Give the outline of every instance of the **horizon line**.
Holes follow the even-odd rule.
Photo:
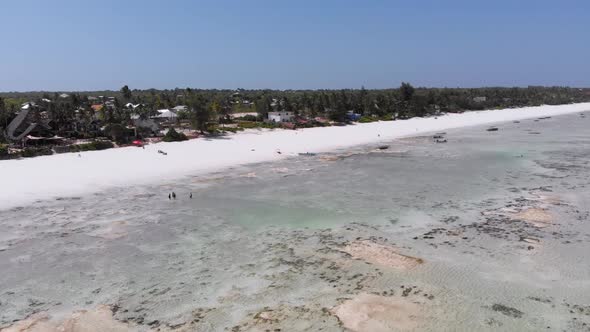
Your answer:
[[[186,90],[186,89],[199,90],[240,91],[238,90],[251,91],[263,91],[267,90],[274,91],[329,91],[352,90],[359,90],[363,89],[376,91],[381,90],[394,90],[400,87],[368,88],[362,85],[360,87],[334,88],[290,88],[286,89],[274,88],[222,88],[214,87],[210,88],[190,87],[160,88],[130,88],[131,91],[151,91],[149,90],[163,91]],[[497,88],[501,89],[518,88],[524,89],[527,88],[560,88],[583,89],[590,89],[590,86],[549,85],[515,85],[511,86],[505,85],[496,85],[472,87],[466,87],[458,86],[454,87],[444,86],[417,86],[416,84],[415,89],[486,89]],[[118,92],[125,84],[119,88],[114,90],[110,89],[80,90],[22,90],[0,91],[0,94],[4,94],[17,93],[21,94],[32,93],[82,93],[105,92]],[[406,82],[411,84],[411,82]]]

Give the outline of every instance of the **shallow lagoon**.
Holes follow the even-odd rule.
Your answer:
[[[161,185],[121,188],[84,197],[63,199],[0,212],[0,271],[0,327],[44,311],[55,320],[69,317],[73,311],[108,305],[116,319],[130,329],[145,330],[319,330],[339,331],[350,324],[347,317],[337,317],[335,308],[366,293],[395,303],[395,308],[418,307],[417,312],[408,311],[407,317],[379,318],[382,326],[404,330],[590,330],[590,224],[590,134],[587,117],[572,115],[500,124],[498,132],[488,132],[482,126],[446,132],[447,144],[435,144],[431,136],[407,138],[389,142],[389,150],[377,150],[377,145],[236,168]],[[420,258],[424,263],[408,269],[384,265],[351,256],[342,249],[360,241],[377,244],[404,255]],[[514,217],[517,212],[535,208],[550,214],[551,222],[542,227]],[[170,201],[166,195],[175,190],[179,199]]]

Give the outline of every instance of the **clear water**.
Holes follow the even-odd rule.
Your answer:
[[[204,331],[235,330],[343,330],[339,322],[328,310],[359,293],[401,292],[401,286],[412,285],[423,292],[409,297],[420,303],[426,316],[419,324],[419,330],[546,330],[587,331],[590,323],[590,190],[590,119],[573,115],[503,124],[497,133],[478,127],[447,131],[448,144],[435,144],[429,136],[391,141],[389,150],[377,151],[373,145],[327,154],[235,168],[157,186],[122,188],[83,197],[63,199],[0,212],[0,327],[43,310],[58,318],[76,310],[106,304],[119,307],[114,318],[133,324],[133,329],[144,330],[182,326]],[[356,238],[394,246],[404,253],[425,259],[425,263],[409,271],[369,264],[346,256],[337,249]],[[490,221],[486,216],[501,214],[504,208],[530,203],[539,194],[555,198],[542,204],[555,216],[553,225],[539,229],[522,222]],[[281,318],[274,321],[261,320],[255,314],[271,309]],[[541,239],[532,249],[520,239],[523,235]],[[498,309],[498,304],[519,310],[518,318]],[[177,192],[177,200],[167,200],[170,191]],[[423,293],[432,294],[432,300],[424,300]],[[437,229],[442,229],[431,238],[424,238]]]

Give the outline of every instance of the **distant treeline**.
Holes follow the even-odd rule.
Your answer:
[[[564,104],[590,101],[590,89],[563,87],[547,87],[507,88],[501,87],[479,88],[416,88],[405,82],[399,88],[391,89],[293,90],[219,90],[215,89],[131,90],[126,86],[118,91],[67,92],[10,92],[0,93],[0,127],[4,127],[15,115],[24,103],[32,101],[39,105],[44,105],[50,117],[59,128],[70,122],[93,117],[91,106],[97,104],[106,104],[104,115],[100,118],[103,125],[128,123],[132,114],[138,114],[145,118],[160,109],[171,108],[178,105],[188,105],[188,112],[179,118],[190,120],[199,129],[207,128],[207,124],[228,119],[228,114],[239,112],[257,112],[260,118],[265,118],[269,111],[292,111],[298,116],[310,118],[321,116],[336,121],[346,121],[347,112],[352,111],[365,117],[382,118],[405,118],[450,112],[514,107],[533,106],[545,104]],[[132,110],[124,105],[129,103],[142,105]]]

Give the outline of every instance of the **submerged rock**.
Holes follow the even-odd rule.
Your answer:
[[[520,241],[532,244],[536,244],[540,243],[540,239],[535,238],[531,237],[528,237],[520,236]]]
[[[499,312],[507,316],[509,316],[515,318],[520,318],[523,316],[523,312],[517,309],[500,304],[495,304],[492,306],[492,310]]]

